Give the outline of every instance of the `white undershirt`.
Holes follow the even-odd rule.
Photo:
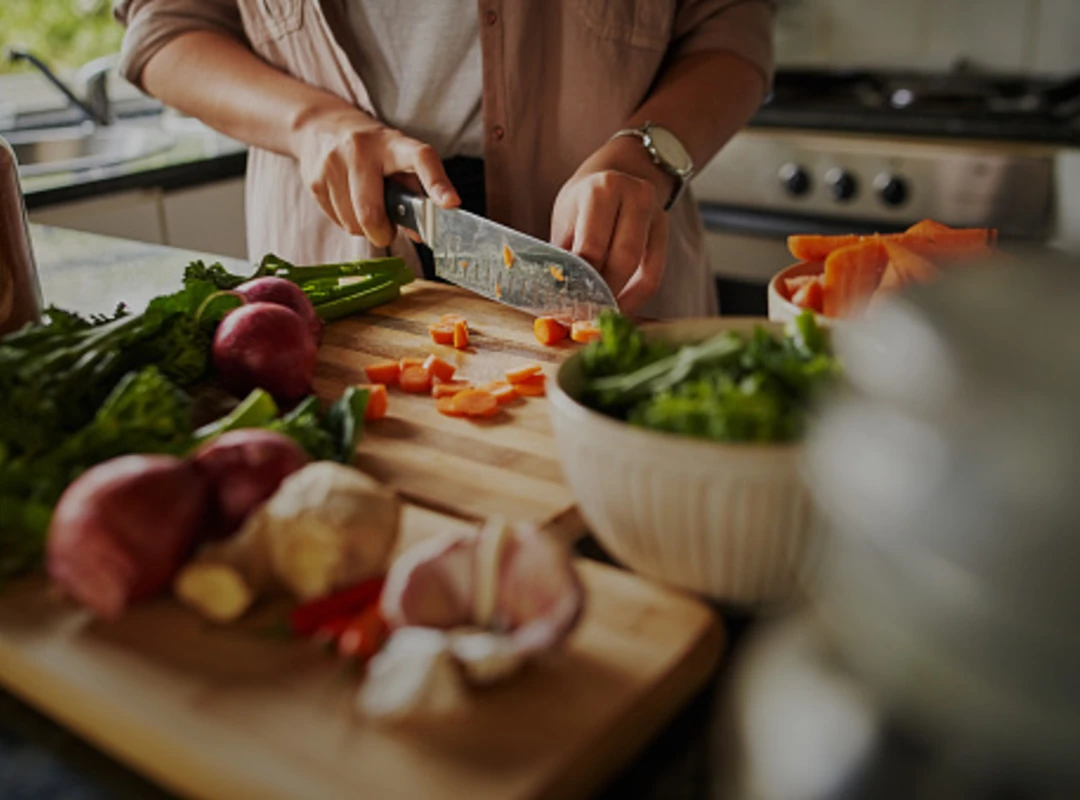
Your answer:
[[[433,146],[444,159],[458,155],[479,157],[483,155],[482,71],[477,0],[347,0],[349,19],[359,44],[361,56],[360,77],[370,94],[375,112],[383,122]]]

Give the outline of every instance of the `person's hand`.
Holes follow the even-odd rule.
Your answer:
[[[386,126],[359,110],[350,108],[312,115],[297,130],[295,153],[303,179],[328,217],[351,234],[364,236],[377,248],[389,247],[394,235],[394,227],[386,213],[384,200],[384,178],[394,176],[415,192],[423,191],[444,208],[460,205],[460,199],[446,174],[442,163],[434,148]]]
[[[585,162],[562,188],[553,206],[552,243],[579,255],[599,270],[612,289],[625,313],[632,313],[659,288],[665,267],[668,224],[663,206],[673,188],[674,179],[653,163],[639,140],[631,137],[620,137],[605,144]]]

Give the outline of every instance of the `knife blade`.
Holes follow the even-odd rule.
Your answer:
[[[444,279],[494,301],[520,309],[536,316],[568,316],[574,319],[594,319],[602,309],[618,310],[617,302],[611,290],[598,272],[582,258],[545,242],[461,209],[443,209],[428,198],[410,192],[394,181],[387,181],[385,190],[387,211],[393,223],[415,230],[433,253],[436,274]]]

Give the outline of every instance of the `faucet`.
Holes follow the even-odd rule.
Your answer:
[[[42,308],[41,291],[28,229],[24,201],[19,182],[15,153],[6,141],[0,136],[0,335],[19,329],[26,323],[39,321]]]
[[[10,62],[26,61],[40,72],[67,98],[70,103],[82,111],[88,119],[101,126],[109,125],[112,121],[112,111],[107,89],[108,74],[114,64],[114,57],[106,56],[88,63],[81,69],[79,74],[86,86],[86,98],[82,99],[66,84],[40,59],[28,51],[9,47],[4,49],[4,57]]]

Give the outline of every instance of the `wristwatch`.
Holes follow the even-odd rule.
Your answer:
[[[664,207],[665,211],[669,210],[680,197],[694,174],[694,164],[688,152],[679,139],[669,130],[646,120],[641,126],[619,130],[613,135],[612,139],[624,136],[638,137],[642,142],[653,163],[675,178],[675,187]]]

